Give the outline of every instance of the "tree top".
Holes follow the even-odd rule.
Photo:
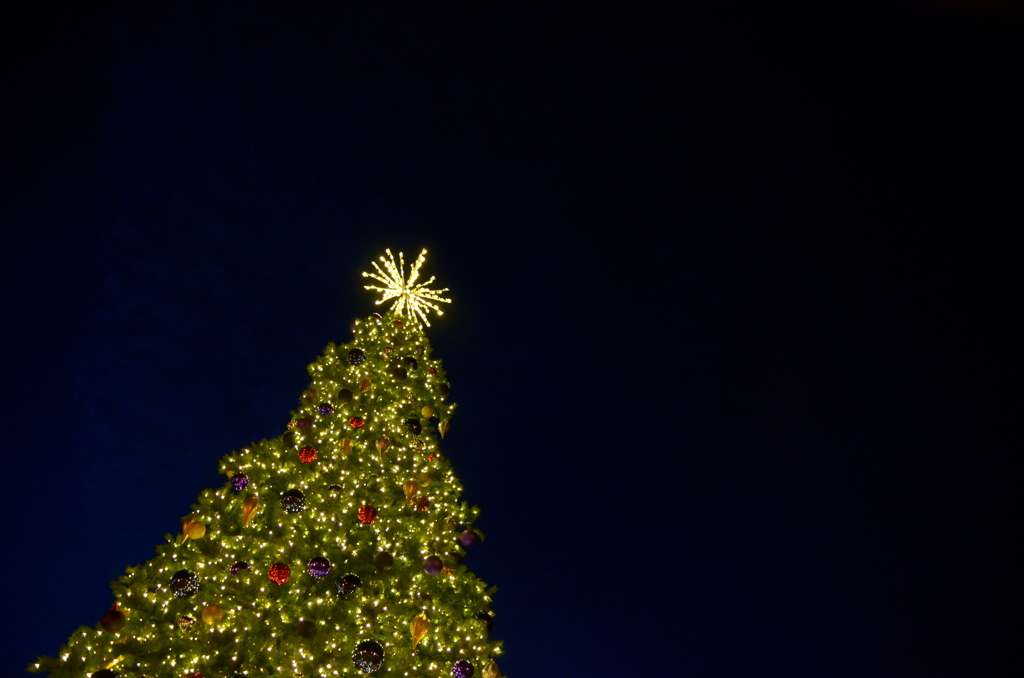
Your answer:
[[[427,250],[423,249],[411,268],[407,279],[404,274],[404,255],[400,251],[397,264],[390,249],[386,249],[386,256],[382,255],[379,259],[384,265],[383,269],[376,261],[372,262],[376,272],[363,272],[363,277],[369,277],[382,283],[385,287],[367,285],[364,289],[382,292],[382,298],[375,303],[379,305],[391,299],[396,300],[391,310],[397,316],[406,318],[418,324],[430,325],[427,314],[432,308],[439,316],[444,314],[435,302],[451,303],[451,300],[440,296],[442,292],[447,292],[448,288],[433,291],[427,287],[436,279],[432,276],[429,280],[416,284],[420,270],[425,261]]]

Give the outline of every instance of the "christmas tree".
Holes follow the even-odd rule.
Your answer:
[[[234,676],[351,676],[363,674],[497,678],[500,643],[487,639],[492,624],[491,591],[463,565],[463,555],[483,535],[471,526],[479,510],[459,501],[462,487],[439,448],[453,412],[445,370],[433,356],[424,329],[446,290],[430,290],[433,278],[417,284],[425,249],[405,277],[405,263],[388,252],[368,275],[384,286],[367,285],[395,303],[386,314],[354,322],[351,343],[329,346],[308,369],[312,379],[282,436],[253,444],[223,457],[220,469],[229,480],[222,487],[204,491],[176,535],[167,534],[154,559],[133,568],[111,585],[116,600],[95,626],[78,628],[56,658],[40,658],[28,671],[59,677],[227,678]]]

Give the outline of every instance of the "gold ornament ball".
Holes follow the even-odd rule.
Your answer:
[[[224,609],[217,605],[213,604],[204,608],[201,614],[201,617],[204,623],[208,625],[214,625],[222,619],[224,615]]]
[[[421,414],[424,419],[428,419],[435,414],[435,409],[430,406],[424,406],[421,410]]]
[[[391,569],[394,564],[394,558],[389,552],[382,551],[377,553],[373,561],[376,568],[381,571],[387,571]]]
[[[205,524],[198,522],[193,522],[188,525],[186,533],[189,538],[194,539],[200,539],[205,536],[207,529]]]

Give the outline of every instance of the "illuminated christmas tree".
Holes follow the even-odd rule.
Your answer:
[[[500,642],[490,641],[492,591],[466,568],[462,557],[481,535],[471,526],[479,511],[458,500],[463,489],[439,447],[453,412],[446,375],[424,332],[428,312],[449,301],[417,279],[425,258],[425,249],[405,279],[403,258],[388,253],[368,276],[381,283],[382,301],[396,300],[389,312],[354,323],[351,343],[329,346],[308,369],[312,381],[282,435],[228,454],[220,463],[227,480],[223,487],[204,491],[182,523],[182,531],[157,548],[158,557],[133,568],[112,584],[115,602],[94,627],[80,627],[55,658],[42,658],[28,670],[57,677],[229,678],[235,676],[335,676],[376,675],[497,678]]]

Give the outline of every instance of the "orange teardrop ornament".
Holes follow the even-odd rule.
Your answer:
[[[257,512],[259,505],[259,500],[257,496],[253,495],[248,495],[243,503],[243,525],[247,526]]]
[[[429,622],[424,612],[421,611],[418,615],[413,618],[410,624],[410,628],[413,641],[412,646],[414,649],[420,640],[427,631],[429,627]]]

